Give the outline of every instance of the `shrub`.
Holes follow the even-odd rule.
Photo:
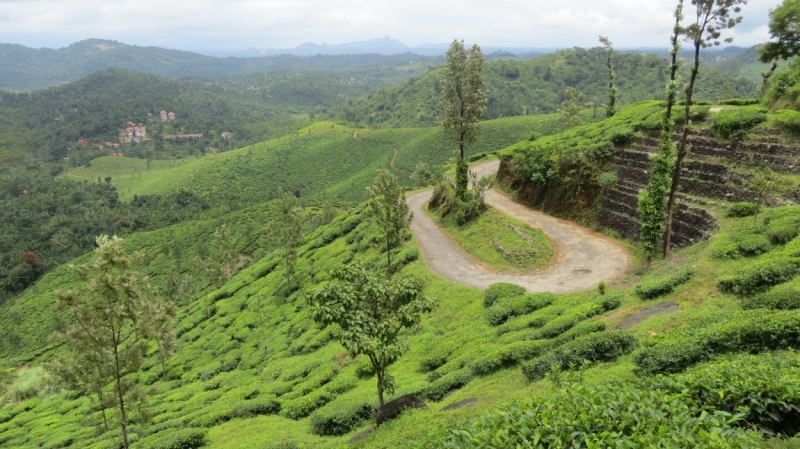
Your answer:
[[[444,344],[438,346],[431,351],[430,350],[420,362],[418,370],[422,373],[433,371],[447,363],[448,359],[456,348],[456,346],[452,344]]]
[[[605,323],[598,321],[583,321],[557,337],[551,340],[554,346],[557,346],[568,342],[582,336],[605,331],[606,327]]]
[[[740,202],[731,204],[727,212],[727,217],[731,217],[735,218],[746,217],[755,215],[757,211],[758,206],[754,203],[748,202]]]
[[[527,314],[545,307],[553,303],[557,297],[553,293],[546,292],[535,294],[527,294],[520,296],[508,298],[502,298],[496,301],[487,311],[487,319],[490,325],[497,325],[501,324],[511,317]]]
[[[256,398],[258,399],[249,400],[238,405],[232,410],[232,416],[244,418],[262,415],[270,415],[279,413],[281,408],[280,403],[273,399],[263,398]]]
[[[686,394],[700,406],[708,407],[734,415],[740,413],[744,414],[740,425],[756,426],[769,435],[782,434],[792,436],[800,430],[800,368],[800,360],[795,353],[788,357],[772,354],[764,356],[745,355],[727,359],[698,367],[678,376],[660,376],[653,381],[647,381],[645,388],[653,389],[657,388],[679,394]]]
[[[800,217],[790,217],[784,217],[776,220],[772,220],[767,224],[765,232],[773,244],[785,244],[792,240],[800,234]]]
[[[637,297],[644,300],[650,300],[670,293],[678,286],[687,282],[693,277],[694,271],[690,268],[685,268],[667,277],[640,282],[636,286],[634,290]]]
[[[745,235],[740,238],[737,243],[737,249],[739,254],[748,257],[756,256],[768,252],[772,247],[770,239],[763,235],[759,234],[755,234],[753,235]]]
[[[620,356],[631,352],[637,345],[637,338],[624,330],[613,330],[600,333],[595,333],[579,337],[559,347],[550,353],[522,364],[522,372],[529,380],[534,381],[540,380],[554,365],[564,370],[574,366],[580,366],[586,359],[590,362],[606,362],[615,360]]]
[[[332,398],[332,395],[328,392],[324,390],[316,390],[308,394],[293,400],[285,402],[282,406],[281,414],[287,418],[296,420],[304,418],[311,414],[313,411],[329,402]]]
[[[797,133],[800,132],[800,112],[792,110],[778,110],[772,117],[772,121],[781,128],[788,131]]]
[[[779,288],[773,289],[765,293],[743,300],[742,305],[742,309],[762,309],[785,310],[791,310],[800,309],[800,289],[792,286],[787,288]]]
[[[173,431],[163,432],[147,437],[134,444],[133,448],[162,449],[191,449],[203,446],[206,442],[206,433],[204,430],[192,428],[186,428]]]
[[[758,98],[751,98],[747,99],[728,99],[720,101],[719,104],[723,105],[742,106],[756,105],[760,103],[761,100]]]
[[[468,159],[469,162],[474,162],[483,159],[487,157],[487,154],[483,152],[480,152],[469,156]]]
[[[538,448],[596,447],[601,448],[623,447],[638,448],[744,448],[756,446],[754,438],[741,429],[733,427],[730,415],[717,411],[701,412],[690,399],[680,395],[665,395],[662,391],[635,388],[623,380],[597,385],[570,385],[570,389],[564,389],[542,396],[531,397],[470,422],[456,424],[431,432],[424,438],[411,444],[410,448],[429,449],[447,447],[468,449],[533,447]]]
[[[446,394],[454,390],[461,388],[472,380],[473,375],[470,369],[466,368],[453,371],[441,377],[432,383],[422,391],[419,395],[423,398],[435,401],[439,401],[444,398]]]
[[[796,312],[778,312],[766,313],[762,310],[752,310],[735,313],[729,316],[719,317],[721,321],[708,323],[702,322],[688,328],[676,331],[667,340],[657,340],[648,344],[636,355],[635,360],[639,371],[648,374],[673,373],[681,371],[699,362],[708,360],[716,355],[734,352],[749,352],[754,353],[770,350],[800,347],[800,314]]]
[[[764,225],[769,225],[773,221],[791,217],[793,218],[800,219],[800,206],[786,206],[770,209],[765,213],[764,220]]]
[[[369,378],[375,375],[375,371],[373,366],[370,360],[367,356],[362,356],[359,360],[355,370],[355,373],[358,378],[363,379]]]
[[[777,254],[771,258],[759,261],[740,269],[729,275],[721,277],[717,280],[717,288],[720,292],[740,296],[749,296],[765,290],[772,286],[786,282],[800,272],[800,259],[781,254]]]
[[[767,120],[767,112],[765,108],[750,106],[733,109],[725,109],[714,116],[711,127],[721,138],[725,139],[742,140],[753,127]]]
[[[612,130],[610,138],[611,142],[617,147],[622,147],[629,144],[633,141],[634,135],[634,130],[630,128],[625,127]]]
[[[538,340],[540,341],[523,341],[512,343],[473,361],[470,366],[471,371],[476,375],[485,375],[490,374],[499,370],[513,365],[521,361],[530,359],[538,356],[553,346],[550,342]]]
[[[800,257],[800,237],[797,237],[788,243],[784,249],[786,255],[793,257]]]
[[[495,283],[487,288],[484,293],[484,304],[487,308],[491,306],[500,299],[519,296],[525,294],[525,288],[517,285],[506,283]]]
[[[347,433],[364,421],[373,417],[376,410],[376,406],[372,401],[356,400],[350,401],[338,401],[329,404],[321,408],[312,414],[310,420],[312,433],[325,436],[336,435],[343,435]]]
[[[569,307],[562,305],[555,305],[536,312],[529,316],[517,317],[511,319],[497,328],[497,335],[502,335],[511,332],[527,329],[534,329],[541,328],[549,322],[561,315]]]

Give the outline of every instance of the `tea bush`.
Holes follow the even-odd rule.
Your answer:
[[[506,283],[495,283],[487,288],[484,293],[484,304],[486,307],[490,307],[497,301],[504,298],[516,297],[525,294],[525,288],[517,285]]]
[[[791,285],[790,287],[777,287],[769,291],[753,297],[747,298],[742,301],[742,309],[762,309],[785,310],[791,310],[800,309],[800,289]]]
[[[304,418],[308,416],[315,410],[329,402],[333,399],[333,395],[327,391],[322,390],[316,390],[302,397],[283,403],[281,414],[287,418],[296,420]]]
[[[657,388],[677,394],[686,394],[701,407],[708,407],[734,415],[740,413],[744,415],[739,426],[755,426],[768,435],[782,434],[792,436],[800,430],[800,359],[795,353],[780,355],[765,355],[761,356],[745,355],[728,358],[692,369],[681,375],[675,376],[659,376],[653,381],[647,380],[643,388]]]
[[[619,447],[642,448],[717,448],[722,449],[754,447],[755,442],[752,436],[734,426],[735,421],[730,414],[718,411],[701,412],[687,395],[665,395],[662,391],[634,388],[628,382],[619,381],[598,385],[572,385],[567,389],[541,397],[532,397],[467,423],[457,424],[431,432],[423,439],[410,443],[407,448],[428,449],[447,447],[468,448],[508,448],[521,447],[544,448],[590,447],[604,448]]]
[[[784,250],[786,255],[793,257],[800,257],[800,237],[797,237],[787,244]]]
[[[792,216],[788,216],[777,219],[770,220],[766,227],[765,233],[773,244],[785,244],[792,240],[800,234],[800,217]]]
[[[545,292],[546,293],[526,294],[521,296],[500,298],[487,310],[487,319],[490,325],[496,326],[504,322],[511,317],[527,314],[543,308],[553,303],[557,298],[553,293]]]
[[[800,348],[800,313],[794,311],[765,313],[761,310],[749,310],[716,317],[719,321],[697,323],[687,328],[674,331],[665,338],[659,338],[647,343],[635,357],[635,362],[640,372],[649,374],[672,373],[681,371],[697,363],[708,360],[718,355],[736,352],[745,352],[756,353],[770,350],[790,348]]]
[[[532,381],[540,380],[554,366],[564,370],[579,366],[586,360],[590,362],[606,362],[616,360],[619,356],[629,353],[637,347],[637,338],[626,331],[620,330],[613,330],[599,333],[595,333],[579,337],[557,348],[552,352],[522,364],[522,371],[526,378]]]
[[[717,281],[716,285],[719,292],[741,296],[749,296],[763,291],[772,286],[788,281],[800,272],[800,258],[791,257],[783,254],[776,254],[771,257],[746,266],[729,275],[722,276]]]
[[[336,401],[321,408],[312,414],[310,419],[311,429],[311,433],[318,435],[344,435],[359,425],[364,421],[373,418],[377,408],[373,401],[369,401],[353,399],[346,401]]]
[[[694,274],[694,270],[690,268],[685,268],[667,277],[651,280],[641,282],[637,284],[634,290],[635,294],[641,299],[646,300],[654,299],[672,292],[674,288],[689,281]]]
[[[745,99],[728,99],[720,101],[719,100],[719,104],[724,105],[742,106],[757,105],[762,101],[758,98],[747,98]]]
[[[145,438],[132,445],[133,448],[150,449],[192,449],[201,447],[206,444],[206,432],[202,429],[186,428],[168,432],[162,432]]]
[[[755,215],[758,206],[756,204],[749,202],[739,202],[730,205],[727,212],[727,217],[735,217],[733,218],[751,216]]]
[[[521,341],[513,343],[492,352],[474,361],[470,364],[470,368],[475,375],[487,375],[525,360],[538,356],[552,347],[552,343],[548,341],[540,341]]]
[[[778,110],[770,119],[781,128],[791,132],[800,132],[800,112],[792,110]]]
[[[439,401],[444,398],[446,394],[454,390],[461,388],[472,380],[473,374],[469,368],[465,368],[459,370],[453,371],[441,377],[433,382],[419,393],[420,397],[434,401]]]
[[[746,136],[750,129],[767,120],[767,111],[765,108],[753,106],[747,106],[734,109],[725,109],[715,115],[712,121],[711,128],[723,139],[741,140]]]

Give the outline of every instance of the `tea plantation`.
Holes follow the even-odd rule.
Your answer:
[[[168,278],[193,274],[186,282],[198,294],[180,299],[176,325],[179,348],[162,369],[154,347],[134,381],[149,388],[150,421],[136,420],[129,429],[135,448],[258,448],[619,447],[796,447],[800,404],[800,239],[800,206],[771,207],[756,218],[727,211],[743,209],[720,201],[708,206],[720,225],[717,236],[679,250],[670,259],[654,262],[651,271],[638,269],[606,287],[567,295],[528,294],[512,285],[495,285],[484,292],[439,278],[428,270],[410,234],[394,259],[402,261],[402,274],[416,277],[439,306],[419,324],[401,334],[408,349],[389,369],[398,386],[391,398],[414,392],[429,407],[406,412],[352,444],[347,441],[371,426],[377,403],[374,373],[364,358],[351,358],[336,338],[340,329],[315,325],[307,308],[308,293],[336,267],[355,260],[380,268],[385,262],[362,204],[340,214],[329,223],[310,228],[297,260],[298,291],[288,291],[281,257],[263,237],[275,211],[268,201],[278,185],[292,186],[306,194],[334,194],[357,202],[374,176],[374,169],[392,163],[400,176],[417,162],[446,163],[447,153],[434,151],[441,132],[430,129],[358,131],[321,122],[293,137],[169,167],[155,167],[123,186],[137,196],[183,189],[214,193],[224,200],[251,206],[217,220],[187,222],[126,238],[125,244],[147,253],[145,272],[159,285]],[[50,272],[24,294],[0,305],[0,331],[5,336],[0,361],[13,377],[0,405],[0,448],[119,448],[118,431],[103,431],[101,412],[92,399],[60,387],[42,370],[60,345],[48,336],[71,319],[55,313],[53,291],[80,286],[65,266]],[[525,139],[505,153],[510,155],[540,149],[545,157],[531,156],[526,162],[531,174],[567,174],[586,157],[603,157],[604,145],[659,111],[657,102],[633,106],[615,118],[529,143],[533,133],[552,134],[561,130],[553,117],[502,119],[485,123],[484,138],[471,151],[491,152]],[[243,268],[219,285],[199,275],[194,264],[223,222],[231,232]],[[87,177],[131,175],[125,165],[103,165],[98,161],[71,174]],[[643,258],[634,243],[625,243],[639,266]],[[664,305],[670,313],[653,312]]]

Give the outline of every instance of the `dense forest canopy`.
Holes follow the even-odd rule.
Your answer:
[[[527,60],[498,60],[487,63],[484,74],[489,92],[489,104],[485,115],[489,119],[508,116],[556,112],[564,101],[566,88],[571,87],[584,94],[587,101],[599,107],[606,97],[607,79],[603,70],[606,62],[604,50],[597,48],[589,49],[573,48]],[[338,116],[352,122],[376,127],[429,126],[436,124],[440,109],[440,83],[443,76],[440,69],[434,69],[418,78],[411,79],[400,85],[351,101],[337,112]],[[651,54],[622,53],[614,56],[621,105],[661,97],[668,78],[668,63],[662,56]],[[737,97],[752,97],[758,95],[758,86],[750,80],[714,69],[704,70],[698,83],[698,95],[699,99],[714,100]]]

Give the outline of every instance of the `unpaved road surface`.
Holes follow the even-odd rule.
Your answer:
[[[488,204],[502,212],[541,230],[558,244],[559,260],[553,268],[543,273],[523,274],[508,274],[498,273],[486,268],[454,244],[422,210],[432,195],[432,190],[416,193],[409,196],[407,201],[414,215],[411,227],[427,265],[437,274],[449,280],[462,284],[483,289],[494,283],[507,282],[523,286],[530,292],[549,292],[560,294],[596,288],[599,282],[608,282],[617,279],[627,271],[630,261],[628,251],[608,237],[569,221],[561,220],[531,209],[508,198],[494,188],[486,193],[485,199]],[[499,167],[499,161],[491,161],[470,168],[480,177],[494,175]]]

